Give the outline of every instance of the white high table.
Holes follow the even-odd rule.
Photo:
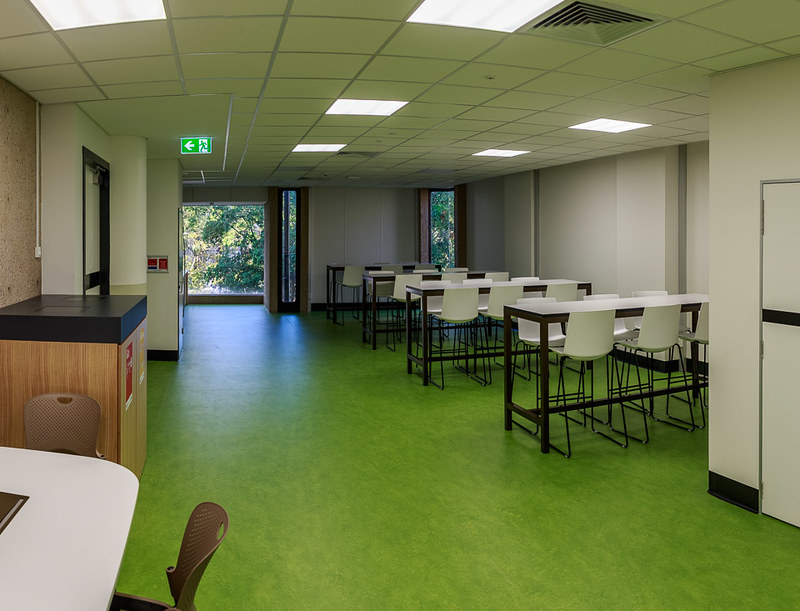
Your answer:
[[[677,393],[687,389],[695,391],[708,384],[694,378],[689,386],[680,386],[613,398],[606,398],[583,403],[574,403],[564,406],[552,406],[549,394],[548,325],[552,323],[567,323],[570,312],[614,310],[617,318],[642,316],[645,306],[681,305],[681,312],[692,312],[692,330],[696,328],[698,315],[701,304],[708,301],[708,296],[703,294],[679,294],[673,295],[601,300],[561,302],[510,306],[504,306],[504,356],[505,360],[504,381],[504,425],[506,430],[511,430],[515,413],[539,425],[541,452],[549,453],[549,417],[553,413],[573,410],[670,393]],[[539,352],[539,363],[541,395],[537,406],[531,410],[514,403],[512,396],[512,357],[514,350],[512,337],[513,317],[521,318],[539,323],[541,342]],[[697,357],[693,343],[693,359]]]
[[[129,532],[138,492],[138,480],[132,472],[117,464],[99,459],[0,446],[0,491],[30,496],[0,534],[0,607],[14,611],[56,609],[63,611],[97,611],[109,609]]]

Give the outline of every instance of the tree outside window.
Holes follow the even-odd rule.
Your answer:
[[[188,276],[188,289],[191,294],[244,294],[263,293],[263,267],[264,263],[263,242],[264,218],[262,206],[246,205],[210,205],[206,206],[184,206],[185,265]]]
[[[430,229],[431,263],[439,265],[444,269],[455,266],[455,205],[454,190],[430,190]]]

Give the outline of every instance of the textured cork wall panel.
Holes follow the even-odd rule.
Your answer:
[[[36,114],[35,103],[31,98],[0,78],[0,307],[12,304],[39,295],[41,291],[41,263],[34,256],[36,229],[36,177],[35,130]]]

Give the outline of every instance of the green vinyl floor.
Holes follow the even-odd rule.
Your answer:
[[[202,579],[196,600],[198,610],[329,609],[800,609],[800,529],[732,506],[707,494],[707,432],[687,432],[653,422],[651,444],[620,448],[588,430],[573,426],[573,458],[539,452],[538,441],[520,430],[504,431],[502,369],[494,367],[495,382],[485,388],[446,367],[446,389],[422,386],[420,376],[406,374],[404,353],[362,345],[359,323],[348,316],[344,326],[334,326],[323,313],[272,315],[260,306],[192,306],[186,309],[185,347],[180,361],[148,363],[148,456],[117,589],[171,602],[163,569],[175,561],[186,518],[198,501],[216,501],[230,512],[230,531]],[[563,433],[563,419],[553,424],[555,443]]]

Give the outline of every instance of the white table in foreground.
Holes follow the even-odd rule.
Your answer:
[[[0,607],[14,611],[56,609],[63,611],[97,611],[108,609],[114,590],[134,511],[139,483],[133,473],[120,465],[98,459],[0,446],[0,491],[28,495],[29,499],[0,534]]]

